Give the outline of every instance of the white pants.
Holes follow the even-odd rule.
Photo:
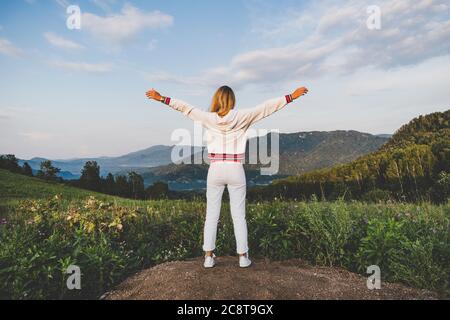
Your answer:
[[[239,255],[248,252],[247,231],[247,224],[245,216],[246,190],[246,179],[243,164],[238,162],[211,162],[208,172],[206,198],[207,196],[207,207],[206,218],[204,228],[204,238],[203,251],[211,251],[215,249],[216,236],[217,232],[217,226],[220,214],[222,197],[223,192],[226,184],[228,189],[230,200],[230,207],[233,223],[236,242],[236,250]]]

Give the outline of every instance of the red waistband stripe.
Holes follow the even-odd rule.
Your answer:
[[[245,159],[245,155],[244,153],[238,154],[234,154],[214,153],[208,153],[208,158],[214,162],[215,161],[234,161],[239,162]]]

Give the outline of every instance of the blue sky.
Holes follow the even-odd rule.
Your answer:
[[[37,156],[52,158],[65,158],[123,154],[157,144],[175,144],[169,138],[174,129],[183,128],[193,130],[194,126],[188,119],[156,102],[145,100],[145,91],[153,87],[163,94],[181,99],[206,110],[216,88],[227,83],[237,94],[237,108],[251,107],[267,99],[283,95],[300,86],[308,86],[310,94],[269,118],[260,122],[256,128],[278,129],[282,132],[321,130],[352,129],[372,133],[391,133],[415,116],[448,109],[450,98],[450,11],[448,1],[428,0],[406,1],[276,1],[262,0],[204,1],[153,1],[90,0],[74,2],[67,0],[3,0],[0,6],[0,153],[12,153],[22,158]],[[69,30],[66,26],[66,7],[71,4],[79,6],[82,13],[80,30]],[[381,30],[369,30],[366,25],[368,5],[377,5],[381,11]]]

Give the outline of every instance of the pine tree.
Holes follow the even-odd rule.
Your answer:
[[[84,166],[81,172],[80,183],[80,187],[95,191],[99,191],[101,190],[100,167],[97,163],[96,161],[87,161]]]
[[[22,165],[22,170],[23,174],[29,176],[33,176],[32,168],[31,167],[28,163],[29,162],[24,162],[23,167]]]

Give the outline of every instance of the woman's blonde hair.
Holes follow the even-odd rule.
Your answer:
[[[215,112],[221,117],[228,115],[229,111],[233,109],[235,105],[235,96],[233,91],[230,87],[226,86],[221,86],[216,92],[213,97],[210,111]]]

